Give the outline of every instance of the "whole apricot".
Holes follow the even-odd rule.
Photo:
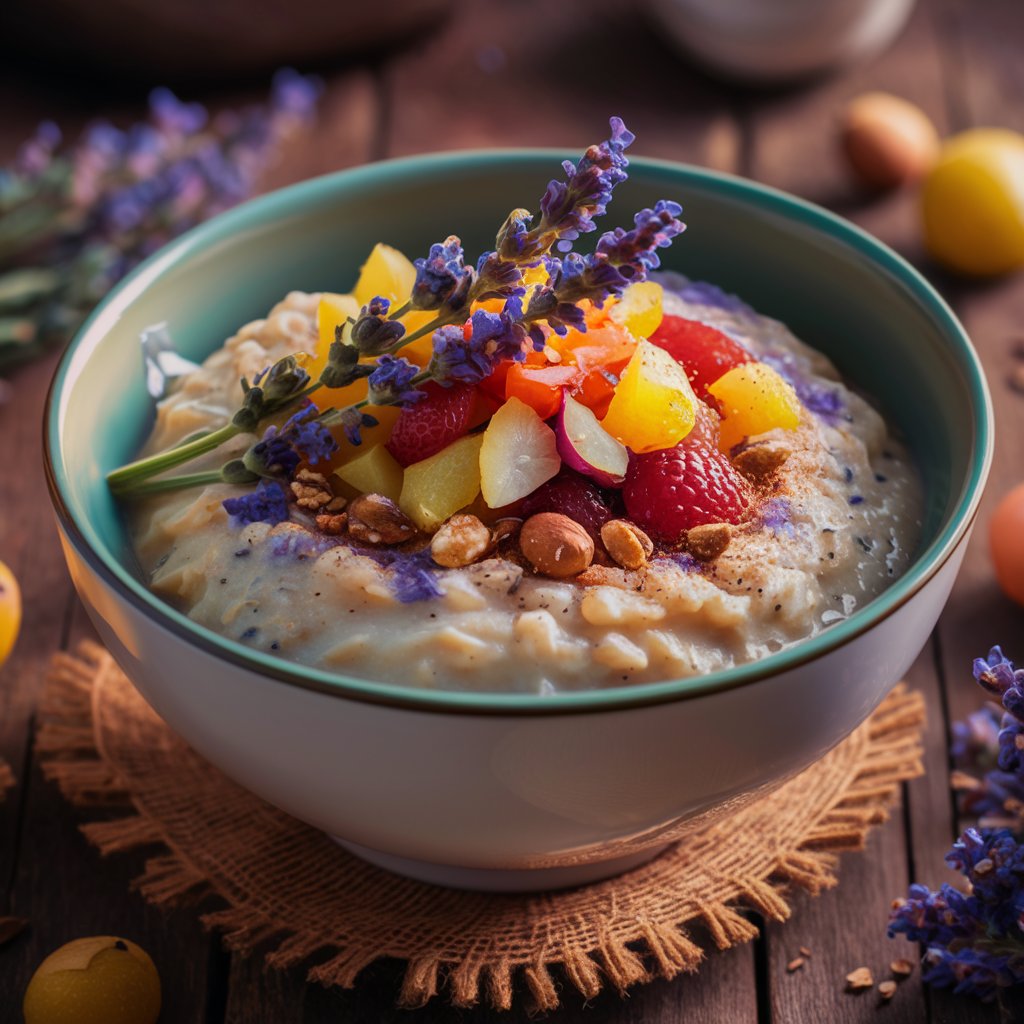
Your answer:
[[[0,667],[5,662],[13,647],[19,631],[22,613],[22,604],[19,586],[13,573],[4,563],[0,561]]]
[[[998,583],[1007,597],[1024,607],[1024,482],[1015,487],[1001,499],[996,508],[989,525],[990,550]]]
[[[38,967],[25,992],[23,1010],[25,1024],[155,1024],[159,1015],[161,1002],[160,980],[156,968],[148,954],[132,941],[112,936],[97,936],[74,940],[54,951]]]

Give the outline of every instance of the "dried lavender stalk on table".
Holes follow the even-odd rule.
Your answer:
[[[150,94],[148,119],[123,131],[104,121],[91,124],[74,146],[63,147],[59,127],[45,121],[22,147],[12,167],[0,169],[0,371],[31,357],[48,344],[65,342],[96,303],[131,268],[179,234],[252,195],[262,173],[288,138],[314,120],[321,83],[287,68],[276,73],[267,104],[210,116],[202,104],[181,102],[168,89],[158,88]]]

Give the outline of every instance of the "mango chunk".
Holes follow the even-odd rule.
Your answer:
[[[397,502],[401,494],[403,482],[403,469],[382,444],[375,444],[342,466],[335,472],[336,476],[362,494],[374,493],[381,494]]]
[[[398,503],[401,508],[422,530],[433,532],[454,513],[472,503],[480,492],[480,452],[484,435],[478,434],[461,438],[433,456],[406,467]]]
[[[626,328],[634,337],[647,339],[658,329],[663,318],[663,290],[661,285],[655,282],[645,281],[630,285],[624,292],[620,300],[610,309],[610,319]]]
[[[685,370],[669,353],[643,339],[625,368],[617,385],[602,425],[607,432],[638,454],[674,447],[689,433],[695,424],[697,401]]]
[[[734,367],[708,387],[708,391],[719,403],[723,417],[721,425],[720,447],[723,452],[728,452],[747,437],[778,428],[789,430],[796,429],[800,421],[801,404],[793,388],[771,367],[763,363],[753,362]]]

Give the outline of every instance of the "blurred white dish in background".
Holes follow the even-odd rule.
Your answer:
[[[734,78],[754,81],[784,82],[828,71],[874,55],[892,42],[908,20],[915,0],[642,0],[680,47],[705,66]]]

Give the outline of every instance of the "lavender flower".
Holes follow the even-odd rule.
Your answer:
[[[362,444],[361,432],[362,428],[370,428],[378,425],[379,421],[373,415],[363,412],[354,405],[341,410],[331,410],[321,417],[322,422],[329,424],[338,423],[342,428],[350,444],[357,446]]]
[[[388,351],[405,333],[405,327],[397,321],[387,319],[391,304],[387,299],[378,296],[373,298],[367,306],[362,307],[360,315],[352,325],[351,336],[351,344],[360,353],[365,356],[379,355]]]
[[[424,392],[417,390],[412,386],[420,372],[420,368],[405,358],[388,355],[381,355],[368,379],[369,390],[368,397],[370,404],[382,406],[387,405],[406,405],[414,403],[424,396]]]
[[[242,461],[245,468],[261,477],[284,479],[290,479],[303,459],[314,465],[323,460],[327,460],[337,449],[338,445],[329,431],[318,418],[320,412],[313,403],[307,401],[303,408],[288,419],[281,428],[271,425],[265,431],[261,440],[251,447],[244,455]]]
[[[14,269],[46,268],[54,278],[46,290],[0,287],[0,364],[15,363],[33,354],[42,344],[66,337],[99,299],[138,262],[183,231],[253,194],[260,176],[287,137],[311,121],[322,85],[287,69],[275,75],[268,105],[209,117],[202,105],[180,101],[168,89],[158,88],[149,95],[149,119],[123,130],[103,121],[88,126],[75,146],[62,148],[60,130],[46,121],[23,147],[10,170],[0,172],[0,283]]]
[[[464,254],[459,237],[451,235],[444,242],[431,245],[429,256],[415,260],[416,277],[411,296],[412,308],[424,310],[435,310],[445,306],[458,310],[467,305],[469,292],[474,279],[473,269],[464,266]]]
[[[961,779],[957,786],[968,791],[962,806],[967,813],[981,813],[980,828],[967,828],[948,853],[946,863],[965,877],[969,890],[963,893],[947,884],[934,892],[922,885],[911,885],[907,899],[895,902],[888,930],[890,935],[901,933],[925,945],[924,980],[932,985],[951,987],[956,991],[992,1001],[1002,988],[1024,984],[1024,847],[1011,829],[986,827],[986,821],[1012,824],[1020,836],[1024,831],[1024,767],[1018,738],[1024,728],[1022,690],[1024,672],[1016,669],[997,646],[985,658],[974,661],[974,677],[986,691],[1001,698],[1005,712],[998,735],[999,767],[989,769],[980,780]],[[987,708],[954,727],[953,754],[962,765],[966,758],[975,766],[992,762],[995,714]]]
[[[685,226],[678,218],[682,207],[676,202],[659,200],[653,209],[644,209],[634,216],[634,228],[629,231],[619,228],[604,234],[598,242],[597,253],[604,257],[629,281],[644,280],[649,272],[658,268],[661,262],[656,249],[671,246],[672,239],[685,230]]]
[[[568,251],[581,234],[595,230],[594,218],[605,213],[615,186],[626,179],[628,162],[623,152],[636,138],[617,116],[610,119],[611,136],[604,143],[590,146],[576,165],[567,160],[563,165],[566,181],[551,180],[540,203],[541,221],[537,234],[541,237],[552,236],[559,251]],[[528,248],[524,234],[515,239],[520,249]],[[543,250],[550,248],[552,242],[548,241]]]
[[[760,512],[760,524],[762,528],[771,530],[773,534],[778,535],[794,536],[795,530],[792,521],[792,505],[787,499],[775,497],[768,500],[762,505]]]
[[[506,301],[504,310],[499,315],[480,309],[473,314],[468,329],[455,325],[440,328],[433,335],[433,356],[429,369],[430,374],[443,385],[455,382],[470,384],[478,383],[492,373],[497,363],[505,359],[523,360],[525,356],[523,342],[529,329],[522,323],[522,304],[517,296]]]
[[[266,522],[273,525],[287,520],[289,516],[287,495],[280,484],[273,481],[261,480],[257,488],[249,493],[238,497],[225,499],[222,505],[238,526],[243,526],[258,522]]]

